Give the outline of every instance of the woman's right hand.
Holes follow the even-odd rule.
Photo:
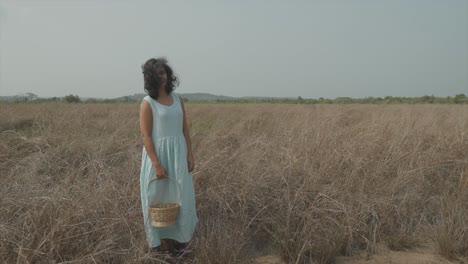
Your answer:
[[[160,164],[155,165],[154,167],[156,174],[156,178],[158,179],[162,179],[167,178],[167,172],[165,168]]]

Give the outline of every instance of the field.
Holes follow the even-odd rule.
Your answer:
[[[468,253],[468,105],[297,105],[275,104],[194,104],[186,103],[196,165],[194,173],[200,225],[191,245],[195,255],[188,263],[465,263]],[[139,174],[142,148],[138,118],[139,104],[83,104],[46,103],[42,104],[0,104],[0,263],[160,263],[148,251],[144,235],[140,197]],[[421,255],[419,259],[403,259],[408,252]]]

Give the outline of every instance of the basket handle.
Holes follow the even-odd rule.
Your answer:
[[[151,183],[153,181],[158,182],[156,181],[166,180],[170,180],[175,182],[178,194],[178,203],[182,202],[181,201],[181,194],[180,190],[179,185],[175,180],[176,179],[172,179],[172,177],[168,177],[168,176],[165,178],[160,179],[156,177],[151,179],[148,183],[147,186],[147,192],[148,194],[148,190]]]

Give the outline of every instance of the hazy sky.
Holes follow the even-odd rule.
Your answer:
[[[110,98],[144,92],[141,66],[149,57],[166,56],[182,82],[175,92],[181,93],[203,92],[234,96],[264,96],[316,98],[320,97],[411,96],[431,95],[444,96],[460,93],[468,94],[468,0],[339,0],[277,1],[113,1],[109,0],[17,1],[0,0],[0,96],[32,92],[42,97],[62,96],[74,93],[82,97],[103,97]]]

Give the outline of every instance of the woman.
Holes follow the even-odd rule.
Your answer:
[[[178,85],[178,80],[164,58],[150,58],[142,67],[144,78],[144,89],[148,95],[143,99],[140,109],[140,127],[143,144],[140,179],[141,197],[146,238],[151,250],[172,256],[184,251],[187,244],[191,239],[198,223],[192,174],[194,167],[194,161],[184,105],[182,98],[173,92],[174,88]],[[149,210],[148,194],[157,194],[158,199],[176,201],[181,202],[175,226],[167,227],[152,227]],[[157,181],[150,181],[156,177]]]

